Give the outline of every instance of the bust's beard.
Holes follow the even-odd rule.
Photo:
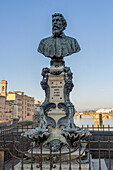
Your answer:
[[[52,29],[52,34],[53,32],[54,37],[59,37],[62,33],[63,30],[61,29],[56,30]]]

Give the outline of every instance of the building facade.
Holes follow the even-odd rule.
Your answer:
[[[18,108],[18,112],[17,114],[18,116],[20,121],[23,120],[33,120],[34,110],[34,97],[30,97],[26,95],[24,95],[24,92],[19,91],[11,92],[11,91],[7,93],[7,101],[10,101],[16,104]]]
[[[9,101],[7,101],[5,96],[0,95],[0,123],[3,125],[8,124],[8,125],[12,123],[12,103]]]
[[[42,103],[43,102],[41,102],[37,100],[35,101],[34,102],[35,111],[39,112],[40,111],[40,107]]]
[[[113,112],[113,108],[102,108],[100,109],[99,109],[95,112],[98,113],[109,113]]]
[[[41,102],[37,100],[34,102],[34,108],[35,110],[33,118],[33,122],[34,122],[36,126],[39,126],[40,120],[40,116],[39,111],[40,113],[40,107],[42,103],[43,102]]]
[[[6,119],[10,120],[11,119],[19,118],[19,121],[31,121],[33,120],[34,110],[35,110],[34,105],[34,97],[31,97],[24,94],[24,92],[20,91],[11,92],[10,90],[7,94],[7,81],[3,80],[1,82],[1,86],[0,103],[0,121],[2,122],[6,122]]]

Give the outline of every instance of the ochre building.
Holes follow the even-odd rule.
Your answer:
[[[1,86],[0,103],[0,123],[2,122],[6,122],[13,119],[18,118],[19,118],[19,121],[26,120],[31,120],[29,121],[33,120],[34,110],[34,97],[31,97],[24,94],[25,93],[21,91],[17,91],[11,92],[10,90],[7,94],[7,82],[6,80],[2,80],[1,82]]]
[[[3,125],[7,124],[8,125],[12,123],[12,103],[9,101],[7,101],[5,96],[1,96],[0,94],[0,121],[1,125]]]

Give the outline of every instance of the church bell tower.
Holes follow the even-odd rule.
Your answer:
[[[1,80],[1,96],[6,96],[7,94],[7,81],[5,80]]]

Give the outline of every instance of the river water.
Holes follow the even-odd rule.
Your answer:
[[[92,126],[92,125],[96,126],[98,125],[94,123],[96,123],[94,119],[92,117],[88,116],[82,116],[81,120],[79,117],[80,116],[74,116],[74,121],[77,126],[82,126],[82,125],[86,127],[87,125]],[[111,118],[104,118],[103,121],[103,125],[106,126],[111,125],[109,126],[113,127],[113,117],[109,117]]]

